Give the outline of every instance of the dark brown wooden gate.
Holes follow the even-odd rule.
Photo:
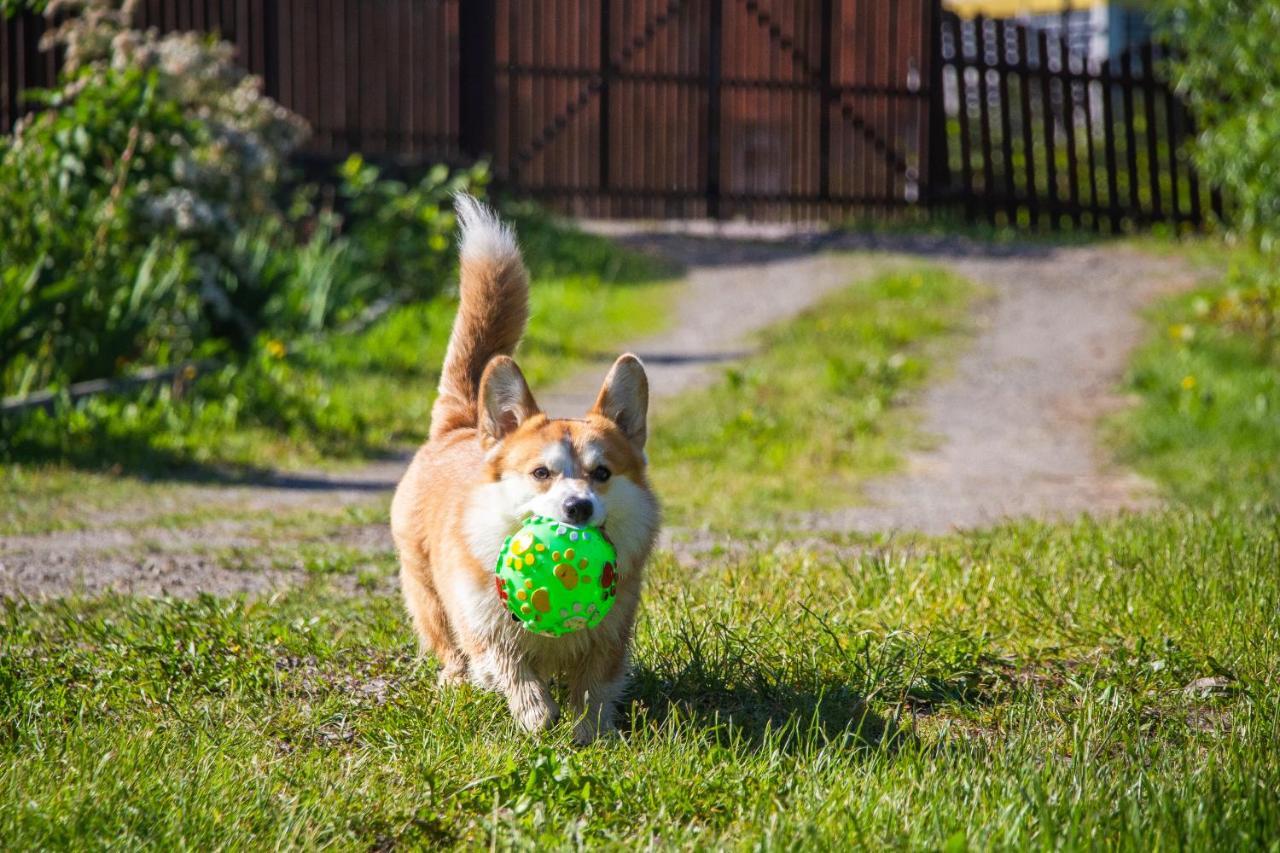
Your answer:
[[[1157,222],[1199,226],[1222,200],[1197,178],[1183,143],[1194,134],[1193,121],[1162,74],[1163,47],[1148,43],[1081,52],[1042,20],[963,20],[943,11],[942,0],[141,0],[138,25],[214,31],[237,46],[241,63],[264,79],[266,92],[308,120],[314,130],[303,155],[324,165],[354,152],[406,165],[490,159],[500,185],[569,212],[593,216],[820,218],[927,206],[999,224],[1120,230]],[[25,111],[21,90],[53,84],[57,62],[36,48],[46,23],[34,14],[22,14],[0,24],[0,133]]]
[[[932,4],[926,0],[546,0],[495,0],[495,118],[492,145],[497,176],[509,185],[580,213],[610,216],[819,216],[845,209],[903,205],[920,199],[929,116],[927,87]]]

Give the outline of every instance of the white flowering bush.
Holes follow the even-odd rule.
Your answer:
[[[261,220],[281,217],[273,202],[286,157],[306,134],[304,123],[262,94],[259,81],[235,67],[231,46],[191,33],[165,35],[129,29],[132,2],[118,5],[110,0],[53,0],[47,13],[66,18],[47,38],[47,47],[62,47],[66,61],[58,89],[41,95],[47,108],[25,119],[0,147],[0,386],[7,392],[113,374],[138,360],[163,363],[228,347],[243,346],[252,339],[274,283],[255,279],[245,261],[243,233],[261,231]]]

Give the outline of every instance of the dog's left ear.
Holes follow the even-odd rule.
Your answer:
[[[616,360],[605,380],[591,413],[605,417],[614,422],[638,450],[643,450],[647,437],[648,382],[642,361],[632,354],[626,354]]]

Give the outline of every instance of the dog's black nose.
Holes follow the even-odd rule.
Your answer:
[[[583,524],[591,518],[594,509],[593,502],[589,499],[578,497],[569,497],[564,504],[564,512],[568,520],[574,524]]]

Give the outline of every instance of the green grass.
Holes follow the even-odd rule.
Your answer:
[[[1153,332],[1132,365],[1127,386],[1142,397],[1144,404],[1120,418],[1114,426],[1126,458],[1163,483],[1175,497],[1192,503],[1250,501],[1273,503],[1280,492],[1280,314],[1274,274],[1265,259],[1242,250],[1227,258],[1236,268],[1223,279],[1162,303],[1151,313]]]
[[[142,600],[123,597],[5,605],[0,614],[0,835],[11,847],[81,847],[104,839],[123,847],[395,846],[789,848],[948,848],[1273,849],[1280,834],[1280,583],[1280,517],[1268,437],[1218,439],[1235,421],[1182,410],[1149,374],[1179,382],[1191,357],[1202,380],[1248,389],[1274,375],[1274,365],[1256,357],[1257,336],[1203,314],[1192,348],[1169,339],[1167,323],[1197,316],[1196,295],[1175,299],[1153,316],[1152,342],[1135,360],[1130,436],[1158,436],[1125,445],[1129,458],[1185,499],[1148,514],[1056,524],[1012,523],[981,531],[870,546],[806,535],[804,546],[773,550],[763,541],[690,560],[662,552],[651,566],[619,741],[575,749],[567,723],[540,737],[519,734],[498,697],[469,689],[437,690],[433,663],[418,661],[400,602],[385,594],[340,595],[333,572],[359,572],[362,561],[347,547],[317,548],[328,523],[376,523],[373,510],[336,521],[316,512],[262,521],[261,534],[279,547],[295,532],[308,586],[265,600]],[[935,332],[956,329],[963,286],[930,276],[940,290],[924,302],[894,276],[838,296],[821,312],[769,333],[777,346],[743,371],[767,377],[779,350],[811,355],[822,329],[852,328],[874,341],[897,314],[943,317]],[[747,394],[711,389],[699,429],[751,445],[735,419],[742,408],[801,427],[784,442],[789,466],[833,452],[826,433],[812,424],[829,410],[798,407],[792,395]],[[755,476],[727,476],[711,485],[683,478],[672,445],[654,452],[668,502],[707,500],[711,490],[778,513],[797,505],[791,494],[760,497]],[[900,350],[926,364],[931,347],[918,341],[857,350],[884,360]],[[862,385],[866,370],[850,372],[847,385],[891,402],[908,383]],[[360,574],[361,589],[377,589],[383,567]],[[890,408],[869,430],[901,417]]]
[[[758,353],[726,371],[723,380],[706,390],[687,394],[665,408],[652,429],[655,481],[673,515],[722,525],[775,514],[780,510],[821,508],[856,502],[860,482],[897,466],[902,450],[923,440],[913,432],[910,415],[901,405],[903,398],[935,372],[939,355],[953,348],[966,324],[973,286],[941,270],[923,268],[885,273],[831,296],[797,319],[776,326],[760,336]]]
[[[1277,680],[1280,652],[1274,567],[1280,556],[1280,530],[1264,519],[1181,513],[1104,524],[1022,525],[944,541],[922,556],[888,551],[835,561],[819,554],[757,555],[710,564],[694,577],[664,557],[655,566],[635,651],[636,675],[622,742],[574,750],[565,725],[542,738],[517,734],[499,698],[467,689],[439,693],[430,666],[417,663],[400,605],[389,597],[345,598],[315,587],[264,602],[103,600],[37,606],[10,604],[0,625],[0,834],[20,847],[73,846],[95,838],[156,846],[466,844],[771,845],[986,845],[1151,847],[1265,844],[1280,828]],[[1212,687],[1186,689],[1206,676],[1219,678]]]

